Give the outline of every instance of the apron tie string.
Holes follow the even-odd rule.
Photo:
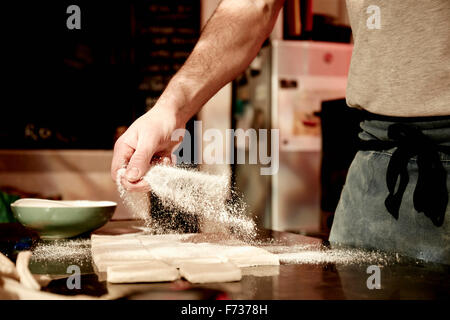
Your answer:
[[[397,220],[399,216],[399,211],[403,196],[409,181],[407,166],[410,159],[415,156],[417,157],[418,173],[418,180],[414,191],[413,198],[414,207],[416,211],[424,213],[432,221],[435,226],[442,226],[448,202],[447,179],[447,173],[440,160],[439,151],[450,155],[450,146],[439,145],[422,133],[421,130],[413,126],[402,123],[396,123],[388,126],[388,137],[390,141],[375,140],[361,141],[361,150],[374,150],[378,151],[390,149],[396,147],[389,162],[386,174],[386,182],[389,193],[385,201],[386,210]]]

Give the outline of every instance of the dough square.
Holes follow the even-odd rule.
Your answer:
[[[231,263],[227,262],[223,263],[208,263],[186,262],[182,262],[180,265],[180,275],[190,282],[193,283],[202,283],[225,282],[240,281],[242,277],[241,270],[237,267]]]
[[[104,273],[106,272],[108,267],[116,266],[120,266],[134,264],[144,263],[156,261],[153,259],[143,259],[141,260],[136,261],[124,260],[102,260],[96,261],[98,262],[94,264],[96,268],[96,272]]]
[[[91,237],[91,241],[94,242],[99,242],[118,241],[128,239],[136,239],[136,237],[140,234],[136,233],[130,233],[132,234],[113,235],[102,235],[92,234]]]
[[[161,243],[163,244],[148,245],[144,246],[153,256],[160,260],[181,259],[187,259],[200,258],[211,255],[201,246],[195,244],[187,243]]]
[[[217,257],[202,257],[198,258],[184,258],[164,259],[163,261],[177,268],[181,268],[180,267],[183,263],[187,263],[208,264],[214,264],[227,262],[229,261],[225,258]]]
[[[262,254],[251,256],[245,256],[229,257],[228,260],[237,266],[240,267],[267,266],[275,266],[280,264],[279,262],[279,258],[274,254],[268,253],[266,254]]]
[[[149,253],[148,251],[143,248],[116,248],[112,250],[102,251],[92,251],[92,258],[95,264],[98,266],[102,264],[111,262],[116,261],[130,261],[130,263],[137,262],[144,260],[155,260],[154,256]]]
[[[136,238],[143,242],[151,243],[162,242],[180,242],[183,240],[187,239],[193,235],[195,234],[160,234],[156,235],[140,235]]]
[[[279,265],[279,260],[277,255],[271,253],[261,248],[250,246],[229,246],[223,247],[220,251],[220,255],[225,257],[234,264],[239,267],[247,267],[263,265]]]
[[[91,241],[91,247],[94,248],[103,248],[107,247],[124,246],[134,246],[134,247],[142,245],[138,239],[120,239],[122,240],[116,239],[118,240],[104,240],[100,241],[94,240]]]
[[[107,282],[114,283],[127,283],[150,282],[158,282],[173,281],[179,279],[179,274],[176,268],[158,260],[152,260],[154,261],[142,262],[137,262],[121,265],[111,266],[107,267]]]

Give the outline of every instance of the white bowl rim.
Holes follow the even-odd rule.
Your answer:
[[[106,201],[84,200],[54,200],[46,202],[45,199],[29,198],[24,198],[16,200],[11,206],[14,207],[19,207],[42,208],[91,208],[108,207],[117,206],[117,203],[112,201]]]

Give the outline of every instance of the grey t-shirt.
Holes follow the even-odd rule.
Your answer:
[[[354,49],[349,73],[346,97],[348,106],[366,109],[370,112],[383,115],[403,117],[412,117],[450,115],[450,0],[346,0],[354,38]]]

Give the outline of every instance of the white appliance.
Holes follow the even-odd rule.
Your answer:
[[[322,101],[344,98],[353,45],[327,42],[273,40],[269,46],[262,49],[250,68],[254,72],[247,71],[248,82],[246,90],[237,89],[237,95],[250,98],[241,118],[236,121],[236,127],[246,127],[253,122],[264,123],[263,127],[280,128],[280,167],[278,173],[269,178],[258,176],[259,168],[239,167],[235,168],[236,181],[248,205],[249,209],[260,221],[264,221],[264,227],[282,231],[286,230],[309,233],[317,233],[321,230],[320,189],[321,135],[320,119],[316,114],[321,108]],[[256,114],[265,121],[250,119]],[[247,125],[239,125],[243,121]]]
[[[271,185],[272,193],[271,228],[275,230],[291,230],[309,233],[321,232],[320,187],[321,138],[320,118],[315,114],[321,110],[322,101],[344,98],[353,45],[345,44],[305,41],[280,41],[276,40],[272,42],[271,57],[271,94],[272,128],[280,128],[280,168],[278,174],[273,176]]]

